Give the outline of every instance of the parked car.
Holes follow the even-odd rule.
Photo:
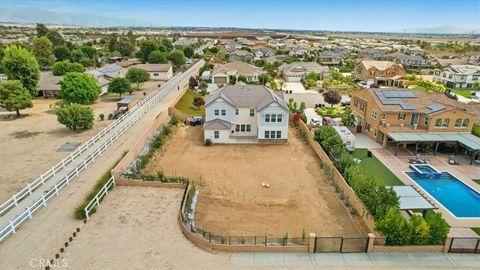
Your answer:
[[[120,108],[113,112],[112,117],[113,119],[117,119],[124,114],[128,112],[128,108],[126,107],[120,107]]]
[[[320,119],[316,118],[312,118],[310,121],[310,124],[316,126],[320,126],[322,125],[322,121]]]
[[[335,126],[336,124],[334,120],[332,118],[328,117],[323,117],[322,120],[322,125],[325,126]]]

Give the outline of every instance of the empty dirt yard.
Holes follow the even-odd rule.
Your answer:
[[[291,237],[301,237],[302,231],[313,232],[320,236],[359,236],[360,232],[340,201],[321,173],[319,161],[312,150],[297,137],[294,129],[289,129],[289,144],[275,145],[215,145],[208,147],[202,144],[203,132],[201,127],[178,127],[165,147],[152,159],[146,169],[149,174],[155,174],[159,170],[163,170],[166,175],[184,176],[201,183],[200,192],[195,214],[195,222],[197,227],[216,234],[236,236],[261,236],[282,237],[286,232]],[[270,188],[263,188],[262,183],[270,184]]]
[[[107,115],[117,109],[118,96],[104,95],[91,105],[95,116],[94,126],[89,130],[74,132],[57,122],[56,109],[50,107],[60,100],[39,98],[33,99],[33,108],[22,110],[20,119],[15,117],[15,112],[7,112],[0,109],[0,167],[1,171],[0,178],[0,204],[6,200],[53,166],[70,153],[56,151],[59,147],[68,142],[73,143],[84,143],[112,121],[107,120]],[[140,91],[136,91],[131,95],[125,96],[134,96],[139,102],[143,97],[143,92],[150,93],[157,87],[158,82],[149,82],[142,85]],[[102,112],[105,116],[105,121],[100,121],[99,116]]]

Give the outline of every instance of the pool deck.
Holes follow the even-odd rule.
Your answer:
[[[433,167],[442,172],[448,172],[476,191],[480,193],[480,185],[472,180],[480,178],[480,165],[469,165],[469,160],[465,157],[461,156],[457,156],[457,159],[460,163],[460,165],[450,165],[448,162],[449,155],[441,154],[437,154],[436,156],[426,155],[422,155],[422,157],[428,160]],[[414,181],[407,176],[404,172],[408,171],[412,171],[409,167],[409,159],[413,157],[412,155],[407,152],[399,151],[399,155],[395,156],[390,150],[383,148],[381,149],[370,149],[375,156],[386,166],[406,185],[412,185],[420,188]],[[480,227],[480,218],[476,219],[464,218],[456,218],[446,209],[427,193],[426,194],[434,204],[442,213],[446,221],[453,227]]]

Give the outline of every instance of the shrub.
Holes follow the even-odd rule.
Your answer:
[[[180,122],[178,118],[176,116],[172,116],[169,122],[170,125],[175,126]]]
[[[429,242],[432,244],[443,244],[444,241],[448,234],[449,230],[449,226],[445,220],[443,218],[441,213],[437,213],[432,211],[428,211],[425,217],[425,219],[428,224],[430,228],[430,235]]]
[[[77,104],[71,104],[63,107],[58,110],[57,115],[57,121],[63,124],[70,129],[75,130],[76,132],[77,128],[88,129],[92,127],[94,119],[93,111],[90,107],[86,106],[82,106]]]
[[[387,245],[405,245],[409,244],[411,238],[412,232],[412,227],[402,215],[398,209],[393,207],[388,210],[386,216],[378,221],[376,225],[377,229],[383,233],[387,238]]]
[[[105,116],[102,112],[99,116],[100,120],[103,121]]]

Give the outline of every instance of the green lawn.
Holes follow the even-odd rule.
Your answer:
[[[197,115],[205,116],[205,111],[204,106],[201,106],[198,110],[193,104],[193,100],[197,95],[194,91],[190,90],[187,90],[187,91],[184,95],[178,102],[175,107],[177,109],[183,112],[184,113],[192,116]]]
[[[480,185],[480,179],[473,179],[473,181]]]
[[[468,98],[472,98],[473,96],[471,95],[471,91],[469,90],[452,90],[452,92],[456,93],[458,95]]]
[[[480,228],[471,228],[473,231],[479,235],[480,235]]]
[[[403,183],[385,166],[374,156],[370,157],[367,157],[367,149],[356,149],[353,153],[354,156],[359,159],[362,160],[359,164],[365,174],[370,175],[376,178],[379,183],[385,185],[385,186],[390,185],[403,185]]]
[[[317,109],[316,111],[319,115],[333,118],[340,117],[342,116],[345,110],[345,107],[343,106],[335,106],[333,107],[325,107]]]

